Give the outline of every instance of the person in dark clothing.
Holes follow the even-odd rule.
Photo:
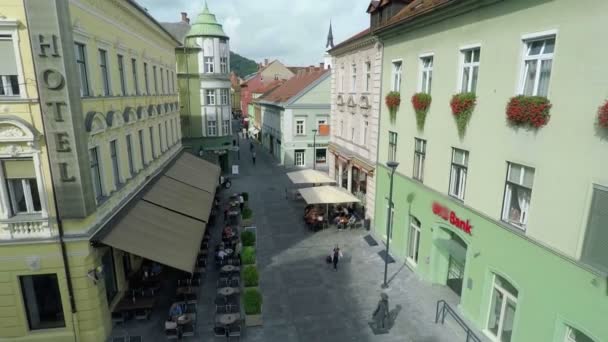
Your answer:
[[[253,142],[250,142],[250,151],[253,151],[254,150],[254,146]]]
[[[252,161],[253,165],[255,165],[256,159],[256,153],[254,150],[252,153]]]
[[[337,246],[335,249],[334,247],[332,261],[333,262],[334,270],[338,271],[337,270],[337,267],[340,255],[340,250]]]

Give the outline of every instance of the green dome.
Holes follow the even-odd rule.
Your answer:
[[[197,17],[186,36],[187,37],[203,36],[228,37],[224,32],[221,24],[218,23],[214,14],[210,13],[206,1],[205,6],[203,10]]]

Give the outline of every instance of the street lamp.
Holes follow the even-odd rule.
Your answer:
[[[312,130],[313,134],[313,170],[317,169],[316,168],[316,134],[318,130],[316,129],[314,129]]]
[[[399,163],[395,161],[388,161],[386,165],[391,169],[390,178],[390,183],[389,194],[387,215],[386,234],[387,238],[386,247],[385,261],[384,272],[384,281],[381,287],[384,289],[388,287],[387,280],[387,273],[389,252],[391,231],[392,229],[392,220],[391,213],[393,205],[392,196],[393,198],[393,184],[394,174]]]

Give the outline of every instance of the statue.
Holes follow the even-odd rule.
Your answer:
[[[388,332],[389,326],[389,308],[388,295],[385,293],[381,293],[381,298],[378,304],[376,309],[373,314],[372,319],[373,320],[370,325],[375,333],[384,333]]]

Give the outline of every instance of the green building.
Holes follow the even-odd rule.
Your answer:
[[[606,102],[608,64],[603,61],[608,49],[603,43],[608,3],[604,1],[530,0],[487,1],[470,0],[444,1],[382,1],[370,6],[372,32],[383,42],[382,97],[392,91],[400,93],[401,103],[393,114],[384,103],[381,107],[375,209],[375,235],[390,240],[391,254],[402,261],[422,280],[450,287],[461,298],[457,311],[494,341],[533,342],[608,341],[608,241],[608,130],[598,124],[598,108]],[[469,121],[461,121],[466,130],[459,132],[450,102],[459,93],[475,93],[476,104]],[[393,205],[389,211],[390,170],[385,166],[390,159],[399,163],[394,176]],[[424,116],[425,94],[433,98]],[[392,229],[387,235],[387,215],[391,211]],[[418,122],[413,103],[418,104],[418,118],[426,117],[425,123]],[[456,103],[452,107],[460,116],[462,107]],[[510,102],[517,94],[526,96]]]
[[[163,23],[164,27],[174,35],[182,42],[182,46],[176,48],[179,94],[181,106],[181,117],[184,147],[191,150],[201,156],[218,163],[224,171],[228,170],[233,149],[233,140],[231,122],[232,115],[231,100],[230,59],[229,37],[224,33],[222,25],[217,22],[215,15],[211,13],[206,3],[204,8],[191,25],[186,13],[182,13],[182,21],[177,23]]]

